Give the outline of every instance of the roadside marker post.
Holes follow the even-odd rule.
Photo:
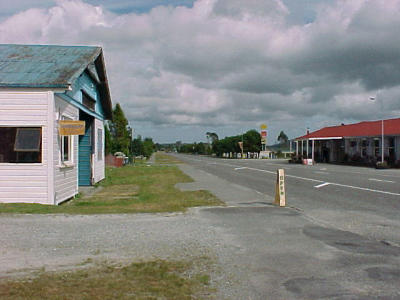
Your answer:
[[[286,203],[285,186],[285,178],[284,169],[278,169],[277,172],[277,177],[275,191],[275,200],[274,204],[281,207],[285,207]]]

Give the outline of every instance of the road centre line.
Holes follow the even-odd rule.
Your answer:
[[[247,167],[238,167],[233,170],[236,170],[247,169]]]
[[[313,187],[315,187],[316,188],[320,188],[328,185],[331,183],[326,182],[324,183]]]
[[[374,190],[374,189],[360,187],[335,183],[328,183],[331,185],[340,186],[338,187],[343,187],[360,190],[384,194],[392,195],[396,196],[400,196],[400,193],[396,193],[378,190]],[[287,177],[294,178],[302,180],[315,182],[323,184],[327,182],[310,178],[309,178],[286,174],[285,176]],[[247,167],[247,169],[271,174],[276,174],[276,171],[271,171]],[[233,165],[228,165],[231,166],[235,167],[239,167],[241,166]],[[226,165],[228,164],[224,164],[222,165]]]
[[[330,185],[349,188],[354,189],[378,193],[385,194],[389,195],[400,196],[400,193],[396,193],[378,190],[374,190],[374,189],[360,187],[342,184],[336,183],[330,183]],[[310,178],[309,178],[292,175],[286,174],[285,176],[287,177],[294,178],[302,180],[320,183],[322,184],[327,182]],[[248,167],[245,169],[252,170],[267,173],[276,175],[276,171],[271,171],[259,169]],[[243,166],[228,164],[216,163],[220,165],[230,166],[236,168],[240,168]]]
[[[373,178],[369,178],[369,181],[385,182],[388,183],[396,183],[394,181],[386,180],[377,179]]]

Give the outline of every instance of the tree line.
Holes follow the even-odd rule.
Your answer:
[[[133,139],[133,131],[129,124],[124,112],[122,108],[118,102],[112,112],[112,120],[106,122],[105,127],[105,150],[106,154],[115,154],[116,152],[120,152],[124,153],[128,157],[134,156],[138,156],[142,155],[148,158],[151,156],[154,151],[154,144],[152,138],[147,137],[143,139],[140,135]]]
[[[208,143],[199,142],[201,143],[182,144],[178,149],[177,148],[178,152],[186,153],[201,154],[210,154],[214,153],[218,156],[222,156],[223,153],[227,153],[231,152],[240,154],[241,150],[239,142],[243,142],[243,152],[257,152],[261,151],[261,138],[260,133],[256,130],[253,129],[248,131],[242,135],[230,136],[223,139],[219,139],[216,133],[207,132],[206,136],[208,141]]]

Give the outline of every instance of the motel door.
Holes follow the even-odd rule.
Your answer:
[[[86,114],[80,111],[80,120],[85,121],[85,134],[79,136],[79,163],[78,172],[79,182],[79,186],[90,186],[92,183],[92,169],[91,165],[92,165],[91,157],[93,144],[92,140],[92,136],[93,118]]]

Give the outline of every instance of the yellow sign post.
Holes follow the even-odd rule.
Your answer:
[[[267,129],[267,125],[266,124],[262,124],[260,127],[261,130],[266,130]]]
[[[286,205],[285,186],[285,180],[284,169],[278,169],[277,172],[277,176],[275,192],[275,200],[274,204],[280,206],[280,207],[284,207]]]
[[[59,135],[63,136],[70,135],[84,135],[85,133],[85,121],[65,120],[61,120],[58,122],[59,128]]]

